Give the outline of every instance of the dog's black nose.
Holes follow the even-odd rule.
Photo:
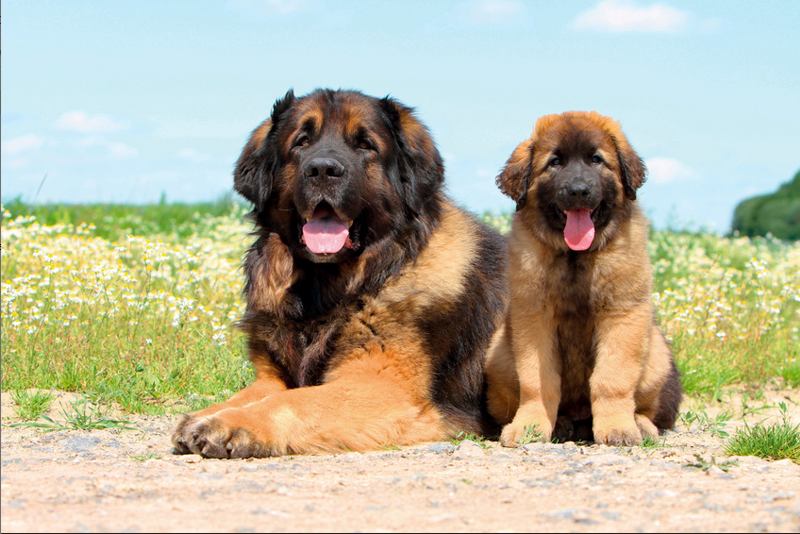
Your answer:
[[[579,181],[572,181],[568,186],[568,192],[571,197],[583,198],[587,198],[590,194],[590,189],[589,185],[585,182]]]
[[[323,178],[328,179],[341,177],[344,173],[345,170],[343,165],[339,161],[334,158],[326,157],[316,157],[307,162],[304,168],[304,173],[307,178],[316,179]]]

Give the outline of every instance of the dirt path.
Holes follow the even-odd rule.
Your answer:
[[[666,435],[662,446],[648,449],[562,444],[535,444],[508,450],[493,442],[432,443],[396,450],[370,453],[228,461],[173,455],[168,440],[174,417],[133,416],[137,431],[42,431],[2,426],[2,498],[0,502],[0,528],[2,532],[291,531],[627,531],[800,531],[800,467],[787,460],[772,463],[752,457],[726,458],[722,439],[700,429],[682,426]],[[766,402],[786,401],[796,422],[800,419],[800,391],[771,392]],[[3,422],[10,421],[13,404],[4,392],[2,399]],[[740,422],[726,424],[729,432]]]

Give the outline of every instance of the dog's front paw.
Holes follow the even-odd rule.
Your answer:
[[[185,414],[177,425],[173,433],[172,442],[176,452],[182,454],[191,453],[198,454],[208,458],[234,458],[265,457],[270,455],[267,447],[257,442],[248,431],[242,428],[236,428],[226,424],[219,418],[214,416],[193,418]]]
[[[172,436],[171,440],[174,448],[174,452],[178,454],[189,454],[193,451],[189,449],[186,430],[187,425],[194,419],[190,414],[182,414],[179,419],[172,432]]]
[[[228,458],[227,445],[232,433],[212,417],[194,417],[184,414],[173,432],[172,442],[176,452],[183,454],[199,454],[205,457]]]

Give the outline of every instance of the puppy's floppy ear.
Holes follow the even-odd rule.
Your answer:
[[[406,204],[417,214],[421,212],[424,204],[434,195],[444,181],[444,167],[443,160],[427,128],[416,118],[412,109],[387,96],[379,101],[379,105],[392,129],[399,150],[398,159],[401,186]]]
[[[625,136],[621,134],[612,135],[616,148],[625,195],[630,200],[635,200],[637,197],[636,191],[642,186],[646,179],[647,170],[644,163],[628,142]]]
[[[534,138],[529,138],[518,145],[515,149],[501,172],[496,179],[496,183],[502,192],[513,199],[517,204],[517,210],[521,209],[525,205],[527,198],[527,192],[529,185],[532,168]]]
[[[253,131],[236,164],[234,174],[234,189],[248,200],[254,204],[256,211],[263,210],[271,194],[275,170],[278,164],[278,157],[275,136],[275,128],[281,117],[292,105],[296,99],[291,89],[285,96],[274,104],[271,116],[263,122]]]

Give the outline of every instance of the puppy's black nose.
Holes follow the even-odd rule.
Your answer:
[[[587,198],[590,194],[590,189],[589,185],[585,182],[579,181],[574,181],[569,184],[567,189],[570,197],[579,198]]]
[[[326,157],[318,157],[310,160],[304,167],[304,173],[306,177],[316,180],[321,178],[325,179],[338,178],[342,176],[345,170],[343,165],[339,161],[334,158]]]

